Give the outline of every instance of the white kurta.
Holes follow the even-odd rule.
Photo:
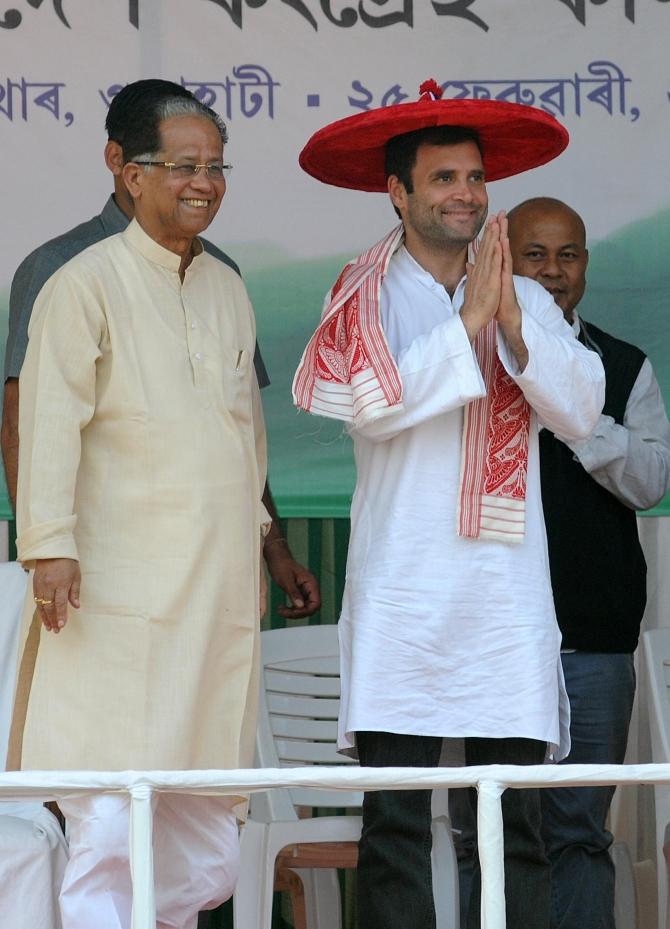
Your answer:
[[[82,572],[81,609],[69,611],[69,622],[60,635],[42,633],[24,733],[23,768],[160,769],[237,767],[250,764],[254,733],[260,532],[268,517],[260,500],[265,478],[265,439],[253,363],[255,324],[246,291],[238,275],[205,252],[196,256],[180,282],[179,257],[150,239],[135,221],[122,233],[94,245],[65,265],[45,286],[36,302],[20,385],[19,556],[24,563],[51,557],[79,558]],[[30,590],[25,615],[28,621],[34,609]]]
[[[526,506],[526,534],[522,545],[468,539],[457,536],[456,517],[464,404],[485,392],[477,361],[458,313],[464,301],[464,278],[452,298],[402,247],[393,257],[381,289],[382,324],[403,381],[403,409],[352,432],[357,466],[357,483],[351,511],[352,526],[340,634],[342,677],[340,748],[352,748],[356,731],[380,731],[448,737],[523,737],[546,741],[561,758],[569,743],[569,712],[560,667],[560,638],[553,605],[540,492],[537,419],[562,435],[584,437],[590,433],[604,402],[604,376],[599,358],[580,344],[546,290],[526,278],[514,278],[523,313],[523,335],[530,357],[523,374],[499,332],[498,355],[532,406]]]

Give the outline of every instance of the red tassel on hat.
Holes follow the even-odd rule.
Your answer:
[[[443,88],[432,78],[423,82],[419,87],[420,99],[429,98],[427,99],[437,100],[442,98],[443,94]]]

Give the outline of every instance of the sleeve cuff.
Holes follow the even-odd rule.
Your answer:
[[[567,445],[575,455],[585,469],[589,473],[602,467],[615,459],[626,455],[628,438],[626,432],[622,427],[618,427],[614,419],[610,416],[601,414],[592,434],[587,439],[577,440],[566,439],[559,435],[556,436]]]
[[[260,508],[260,528],[261,538],[265,538],[269,532],[272,520],[264,504],[261,501]]]
[[[528,360],[522,372],[516,358],[507,343],[500,327],[497,328],[497,345],[498,355],[506,371],[515,381],[520,386],[527,383],[534,383],[538,377],[536,357],[532,347],[537,337],[537,324],[531,315],[525,311],[523,304],[518,300],[522,312],[521,327],[521,335],[528,352]]]
[[[31,527],[20,533],[17,538],[17,558],[25,565],[33,561],[55,558],[67,558],[79,561],[79,557],[74,535],[74,528],[78,519],[73,515],[42,523]]]

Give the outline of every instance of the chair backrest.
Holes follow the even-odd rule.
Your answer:
[[[9,733],[10,729],[19,656],[21,619],[28,576],[21,566],[15,562],[2,562],[0,566],[0,770],[5,770]]]
[[[339,650],[336,625],[295,627],[263,632],[261,636],[261,688],[257,737],[257,764],[262,767],[293,767],[307,765],[339,765],[356,763],[337,752],[337,722],[340,693]],[[277,791],[272,799],[281,804],[278,796],[290,795],[280,815],[271,818],[295,817],[294,807],[361,807],[362,798],[361,792],[293,789],[289,791]]]
[[[657,763],[670,763],[670,627],[645,631],[642,635],[642,640],[648,679],[649,701],[649,716],[652,744],[652,760]]]

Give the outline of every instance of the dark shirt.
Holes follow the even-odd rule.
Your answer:
[[[557,617],[564,648],[603,653],[632,653],[636,648],[646,601],[646,566],[638,536],[635,512],[592,478],[569,448],[548,430],[540,432],[540,462],[543,507],[547,533],[551,578]],[[623,425],[628,399],[646,356],[641,350],[612,336],[590,323],[581,320],[580,340],[600,354],[606,374],[606,397],[603,413]]]

